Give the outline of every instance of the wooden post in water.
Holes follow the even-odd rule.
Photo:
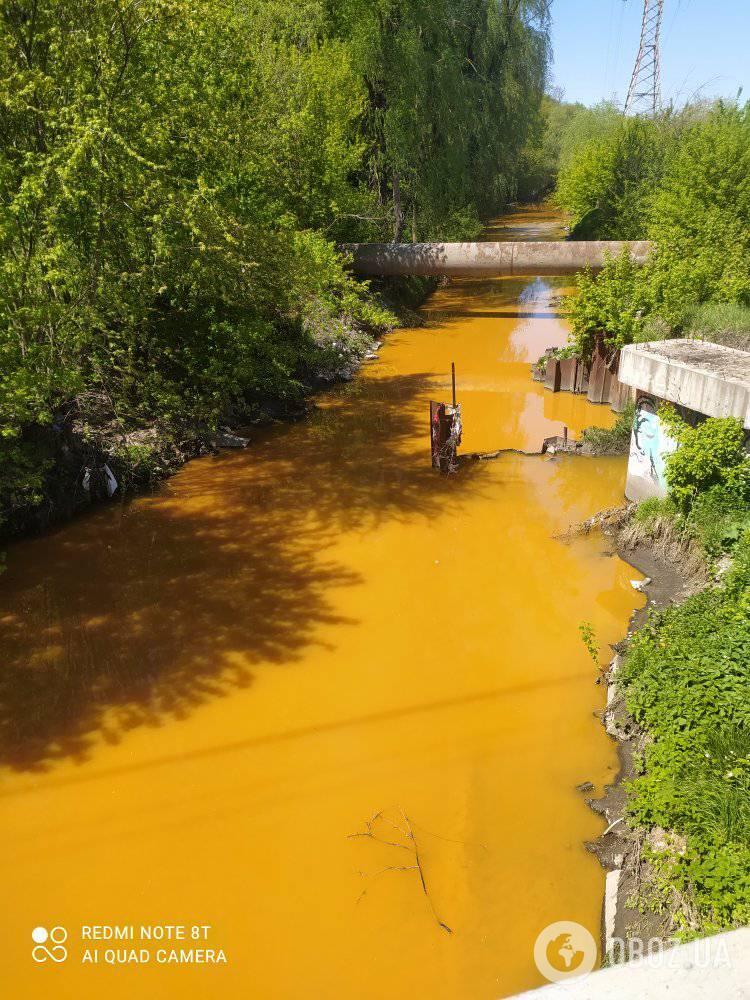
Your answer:
[[[452,405],[455,410],[456,404],[456,383],[455,362],[452,362],[451,369],[452,367]]]

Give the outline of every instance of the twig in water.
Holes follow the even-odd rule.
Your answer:
[[[417,871],[422,889],[434,918],[440,927],[448,933],[453,934],[452,930],[438,915],[428,888],[418,846],[411,823],[406,813],[402,811],[403,820],[405,828],[394,822],[387,817],[381,811],[374,814],[365,824],[365,830],[348,835],[347,839],[362,838],[371,839],[386,846],[394,847],[408,852],[414,856],[415,865],[388,866],[370,875],[376,876],[389,871]],[[374,828],[379,821],[392,827],[408,840],[408,844],[400,843],[380,837]],[[357,901],[358,903],[364,894],[364,890]],[[359,872],[363,877],[365,873]]]

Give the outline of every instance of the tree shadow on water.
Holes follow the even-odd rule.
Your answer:
[[[431,375],[397,376],[379,373],[331,394],[311,421],[264,431],[249,449],[192,463],[155,495],[93,512],[49,535],[12,546],[8,570],[0,582],[0,767],[44,772],[61,760],[86,761],[99,741],[119,742],[129,730],[184,718],[203,704],[251,685],[258,669],[281,668],[303,658],[308,648],[330,642],[330,626],[348,628],[358,624],[335,611],[335,590],[367,583],[354,559],[337,557],[332,548],[343,531],[373,531],[392,518],[428,518],[436,506],[449,502],[458,508],[481,481],[481,470],[469,467],[457,477],[442,477],[430,468],[426,401],[435,384]]]

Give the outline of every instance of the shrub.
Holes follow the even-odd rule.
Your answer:
[[[741,420],[734,418],[710,418],[692,428],[679,419],[672,407],[662,406],[659,415],[678,444],[676,451],[666,457],[666,477],[670,496],[680,510],[687,514],[700,494],[706,494],[717,486],[721,488],[723,497],[733,496],[738,504],[747,504],[750,499],[750,461],[744,447],[745,436]]]
[[[586,216],[590,237],[624,238],[647,237],[655,242],[656,249],[636,276],[623,267],[606,266],[598,276],[582,275],[571,315],[573,342],[590,349],[591,331],[601,331],[613,346],[692,330],[700,335],[702,322],[725,343],[747,346],[747,316],[741,309],[750,305],[750,107],[718,104],[707,109],[687,109],[682,115],[641,126],[625,125],[594,140],[561,173],[557,196],[578,219]],[[691,316],[686,317],[685,303],[690,303]],[[712,315],[706,303],[718,306]],[[647,145],[652,142],[653,156],[648,155]],[[729,323],[726,332],[717,327]]]
[[[566,303],[566,314],[572,326],[571,342],[575,352],[585,359],[591,356],[597,335],[602,336],[607,349],[614,351],[633,341],[643,324],[644,301],[648,298],[648,290],[644,285],[643,274],[628,252],[624,251],[617,257],[608,257],[602,270],[597,276],[587,269],[578,276],[576,293]]]

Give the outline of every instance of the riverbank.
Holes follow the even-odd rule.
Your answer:
[[[646,605],[634,613],[626,638],[614,647],[616,654],[605,676],[609,696],[602,720],[608,734],[616,741],[620,766],[618,777],[602,797],[589,800],[590,807],[608,822],[605,832],[589,846],[607,872],[603,918],[602,951],[607,962],[621,961],[641,948],[744,925],[748,918],[747,865],[742,858],[727,852],[735,839],[740,846],[744,836],[742,815],[730,821],[732,797],[743,793],[743,737],[739,736],[746,709],[747,662],[741,653],[733,682],[732,643],[737,641],[722,616],[723,600],[731,607],[748,602],[747,542],[738,545],[734,561],[726,556],[713,564],[696,540],[663,521],[646,530],[637,521],[637,507],[632,504],[589,519],[582,530],[601,529],[616,547],[620,556],[647,578],[639,587],[647,597]],[[699,757],[714,774],[704,773],[699,787],[683,740],[699,746]],[[715,633],[721,633],[719,662],[706,660]],[[672,659],[678,673],[670,679],[666,665]],[[726,739],[716,736],[729,719]],[[688,814],[678,803],[691,800]]]
[[[5,507],[5,517],[0,517],[0,544],[49,529],[94,506],[113,500],[119,501],[152,491],[189,461],[225,448],[246,448],[249,430],[300,420],[309,415],[316,394],[353,379],[364,361],[375,357],[383,337],[397,327],[415,326],[423,322],[418,310],[439,283],[436,278],[385,278],[370,283],[379,314],[390,317],[392,326],[341,331],[340,342],[331,349],[321,350],[309,358],[307,366],[295,374],[293,394],[275,394],[256,398],[245,409],[228,410],[217,427],[156,418],[133,425],[119,420],[109,396],[88,394],[84,407],[75,397],[59,408],[51,424],[27,429],[26,442],[35,456],[36,490],[17,505],[0,495],[0,514]]]

